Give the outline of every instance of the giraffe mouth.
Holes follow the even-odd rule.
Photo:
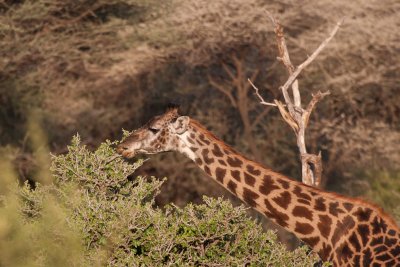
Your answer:
[[[141,149],[136,146],[138,145],[134,144],[130,144],[122,143],[118,145],[116,149],[116,152],[125,158],[129,159],[134,157],[141,152]]]
[[[145,154],[149,155],[156,154],[158,153],[154,151],[148,151],[140,149],[132,151],[130,151],[124,150],[126,151],[119,151],[118,153],[124,157],[125,158],[130,159],[140,154]]]
[[[125,146],[122,144],[121,144],[117,147],[116,152],[125,158],[130,159],[138,155],[139,154],[148,154],[146,155],[157,154],[161,152],[153,149],[137,148],[132,148],[132,145],[131,147]]]
[[[136,151],[124,151],[120,153],[123,157],[128,159],[132,158],[137,155]]]

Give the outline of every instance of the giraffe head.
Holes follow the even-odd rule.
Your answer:
[[[175,150],[179,145],[178,143],[180,139],[179,136],[186,132],[190,121],[189,117],[179,115],[177,107],[167,108],[167,111],[163,114],[153,118],[144,125],[136,130],[122,142],[118,145],[117,150],[118,153],[127,158],[131,158],[138,154],[155,154]]]

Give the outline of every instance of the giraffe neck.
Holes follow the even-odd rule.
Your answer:
[[[239,154],[201,126],[198,122],[192,120],[188,131],[181,135],[181,145],[178,150],[193,160],[198,166],[219,183],[252,207],[292,233],[311,247],[324,260],[332,261],[335,266],[344,266],[359,263],[369,263],[375,260],[379,263],[384,262],[373,258],[375,248],[388,240],[392,240],[385,246],[398,254],[384,254],[390,260],[395,260],[400,263],[400,231],[393,220],[372,205],[356,199],[347,198],[337,194],[323,191],[290,179],[269,169],[263,167]]]

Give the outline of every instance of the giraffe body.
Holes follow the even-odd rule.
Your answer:
[[[165,114],[158,116],[136,131],[119,145],[117,152],[126,157],[132,157],[139,153],[154,154],[167,151],[177,151],[183,153],[195,162],[202,170],[235,195],[252,207],[289,231],[306,243],[325,261],[330,261],[336,266],[400,266],[400,230],[394,221],[378,207],[362,200],[343,196],[338,194],[324,191],[290,179],[242,156],[208,131],[198,122],[185,116],[179,116],[176,109],[170,109]]]

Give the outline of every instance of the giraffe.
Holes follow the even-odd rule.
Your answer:
[[[266,168],[257,163],[246,158],[224,143],[195,120],[178,114],[178,107],[168,109],[164,114],[155,117],[143,126],[135,131],[117,146],[117,152],[127,158],[131,158],[138,154],[154,154],[170,151],[177,151],[182,153],[192,160],[206,173],[213,178],[220,184],[243,201],[278,224],[294,234],[313,249],[323,261],[330,261],[335,266],[400,266],[400,230],[393,219],[377,206],[359,199],[348,197],[309,186]]]

